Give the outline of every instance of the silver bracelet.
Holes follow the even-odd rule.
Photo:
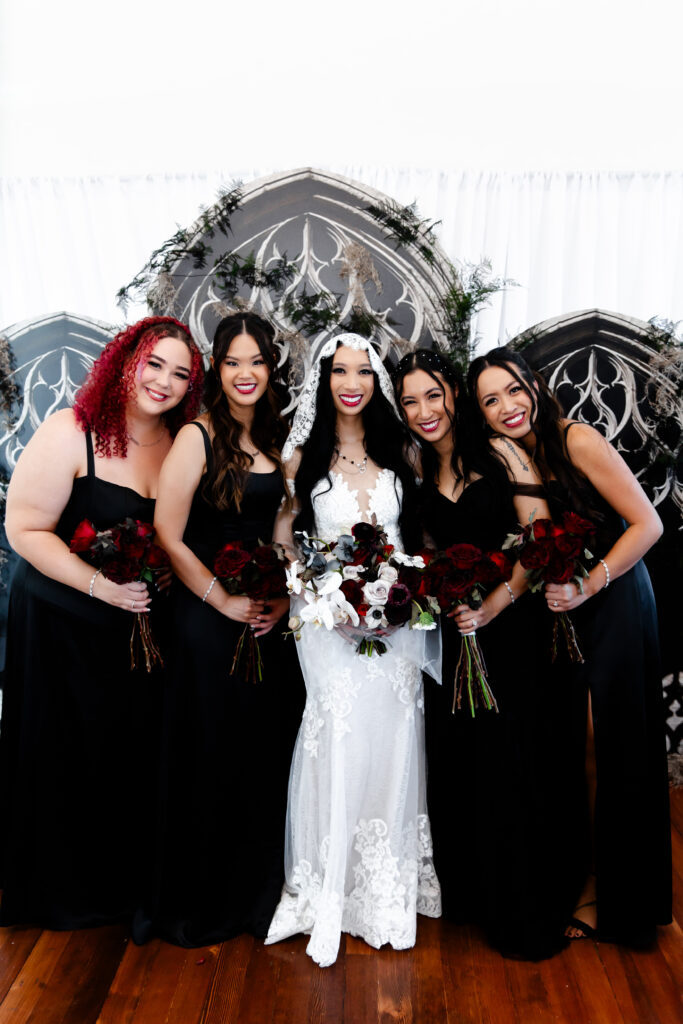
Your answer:
[[[92,599],[94,596],[94,585],[97,578],[101,573],[103,569],[98,569],[93,575],[90,581],[89,588],[89,595]]]
[[[511,587],[508,582],[504,581],[503,581],[506,588],[509,594],[511,604],[514,604],[515,600],[515,598]]]
[[[214,586],[217,581],[217,577],[214,575],[209,585],[202,598],[202,602],[206,602],[206,601],[212,590]]]
[[[604,570],[606,579],[605,584],[603,589],[606,589],[609,585],[611,580],[610,573],[608,566],[604,559],[599,559],[600,564],[602,565]]]

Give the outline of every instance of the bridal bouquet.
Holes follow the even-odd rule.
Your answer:
[[[169,568],[170,562],[167,554],[161,547],[153,542],[154,529],[151,524],[127,517],[121,524],[99,532],[90,521],[84,520],[78,525],[70,542],[70,551],[84,555],[95,568],[99,569],[104,577],[120,584],[136,581],[153,582],[155,574]],[[161,655],[152,634],[147,612],[138,612],[135,617],[130,640],[131,670],[137,667],[140,647],[143,653],[147,672],[157,663],[163,666]]]
[[[518,534],[509,535],[503,547],[519,550],[519,561],[524,568],[531,592],[536,592],[546,584],[561,584],[574,582],[583,594],[583,579],[589,575],[581,558],[589,560],[594,557],[586,545],[593,543],[595,532],[594,524],[572,512],[563,512],[561,526],[548,519],[535,519],[533,513],[527,526]],[[564,637],[570,659],[583,664],[584,660],[579,648],[575,629],[567,612],[561,612],[554,617],[552,644],[552,662],[556,659],[560,631]]]
[[[283,547],[277,543],[259,544],[250,550],[245,549],[239,541],[226,544],[217,554],[214,563],[214,573],[228,594],[246,596],[254,600],[266,600],[287,595],[285,570],[286,556]],[[238,641],[234,654],[230,674],[235,674],[244,662],[245,676],[254,682],[262,680],[262,658],[258,640],[247,623]]]
[[[443,610],[451,610],[464,603],[474,610],[482,606],[483,599],[482,592],[510,579],[513,568],[503,551],[484,552],[474,545],[462,543],[453,545],[433,558],[427,568],[428,588],[434,594]],[[462,636],[460,654],[456,669],[453,706],[453,711],[461,708],[465,692],[472,717],[476,708],[482,705],[488,710],[498,711],[497,703],[489,684],[483,656],[475,630]]]
[[[287,570],[287,588],[290,594],[300,595],[304,602],[300,614],[292,617],[289,624],[296,637],[300,638],[301,629],[309,624],[340,632],[347,641],[356,645],[356,652],[370,656],[384,654],[387,649],[386,637],[403,625],[415,630],[433,630],[436,626],[435,616],[439,611],[438,602],[424,590],[425,555],[410,556],[397,551],[389,544],[383,528],[374,523],[356,522],[349,534],[341,535],[333,544],[309,537],[305,532],[295,534],[303,558],[293,562]]]

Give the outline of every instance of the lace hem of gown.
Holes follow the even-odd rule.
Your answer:
[[[265,941],[272,944],[298,933],[311,934],[306,952],[322,967],[331,965],[336,960],[342,931],[361,938],[375,949],[389,943],[395,949],[405,949],[414,946],[416,934],[416,913],[435,918],[441,915],[440,889],[432,863],[432,843],[428,817],[420,814],[416,822],[409,822],[404,828],[398,853],[392,852],[387,823],[381,819],[360,820],[353,831],[353,852],[357,855],[353,867],[353,887],[348,895],[326,888],[325,871],[329,857],[330,837],[325,837],[319,851],[321,873],[314,871],[310,861],[302,860],[294,868],[289,886],[285,888]]]

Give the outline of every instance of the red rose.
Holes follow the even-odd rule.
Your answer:
[[[479,562],[482,557],[482,553],[480,549],[471,544],[463,543],[453,545],[446,549],[445,554],[450,558],[457,569],[472,569]]]
[[[379,539],[379,532],[373,525],[364,522],[360,522],[353,525],[351,531],[354,538],[357,542],[367,544],[374,542]]]
[[[594,524],[588,520],[570,511],[564,512],[562,519],[564,527],[567,532],[582,537],[591,534],[595,531]]]
[[[342,583],[340,588],[346,599],[357,610],[359,606],[363,604],[363,586],[358,580],[346,579]]]
[[[388,560],[394,552],[394,545],[388,544],[383,546],[382,551],[384,558]]]
[[[170,565],[170,560],[168,555],[165,550],[156,544],[152,543],[147,556],[147,566],[153,571],[157,571],[165,568]]]
[[[83,520],[76,528],[70,543],[70,552],[82,552],[90,550],[91,547],[97,536],[97,532],[89,520]]]
[[[552,542],[546,539],[537,541],[531,541],[525,545],[520,556],[520,564],[526,569],[540,569],[547,565],[552,553]]]
[[[422,557],[426,567],[428,566],[435,556],[436,552],[433,548],[425,548],[421,549],[415,553],[416,557],[418,555]]]
[[[561,529],[554,524],[550,519],[538,519],[533,521],[529,528],[529,535],[533,530],[534,540],[541,540],[547,538],[551,538],[561,533]]]
[[[257,546],[252,553],[252,560],[260,569],[269,569],[274,568],[281,563],[276,552],[270,545]]]
[[[438,591],[437,597],[440,605],[443,607],[465,603],[469,603],[467,599],[473,587],[472,581],[460,579],[451,578],[444,581]]]
[[[239,576],[242,571],[250,561],[250,555],[239,546],[234,544],[227,544],[217,555],[214,564],[214,572],[220,578],[230,579]]]
[[[576,558],[581,552],[583,545],[583,537],[568,533],[564,533],[555,538],[555,544],[557,552],[565,558],[570,559]]]
[[[154,534],[154,527],[150,524],[139,520],[135,520],[136,535],[143,539],[151,538]]]
[[[140,574],[140,569],[137,563],[124,557],[114,557],[107,560],[102,570],[104,576],[109,579],[118,584],[123,584],[137,580]]]
[[[122,535],[119,546],[122,554],[126,559],[140,561],[143,557],[148,546],[146,541],[138,537],[133,537]]]
[[[361,603],[356,609],[357,613],[361,618],[365,617],[368,613],[370,605],[366,603]]]
[[[565,560],[560,554],[554,553],[551,557],[543,574],[543,578],[546,583],[561,584],[569,582],[575,574],[575,568],[572,560],[570,561]]]
[[[417,594],[420,589],[421,582],[424,574],[414,567],[404,566],[400,566],[398,572],[398,582],[405,586],[413,594]]]
[[[481,583],[496,584],[500,582],[510,580],[512,573],[512,566],[505,552],[499,550],[487,553],[484,565],[484,575],[481,575],[480,579]]]

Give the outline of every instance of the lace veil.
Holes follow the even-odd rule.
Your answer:
[[[394,410],[396,416],[400,418],[390,377],[371,341],[357,334],[351,333],[344,333],[329,339],[321,349],[304,385],[293,421],[291,430],[283,448],[282,457],[285,462],[291,457],[295,449],[304,444],[310,434],[315,417],[322,359],[332,356],[339,346],[344,346],[357,351],[362,350],[367,352],[373,370],[377,376],[382,392]]]

